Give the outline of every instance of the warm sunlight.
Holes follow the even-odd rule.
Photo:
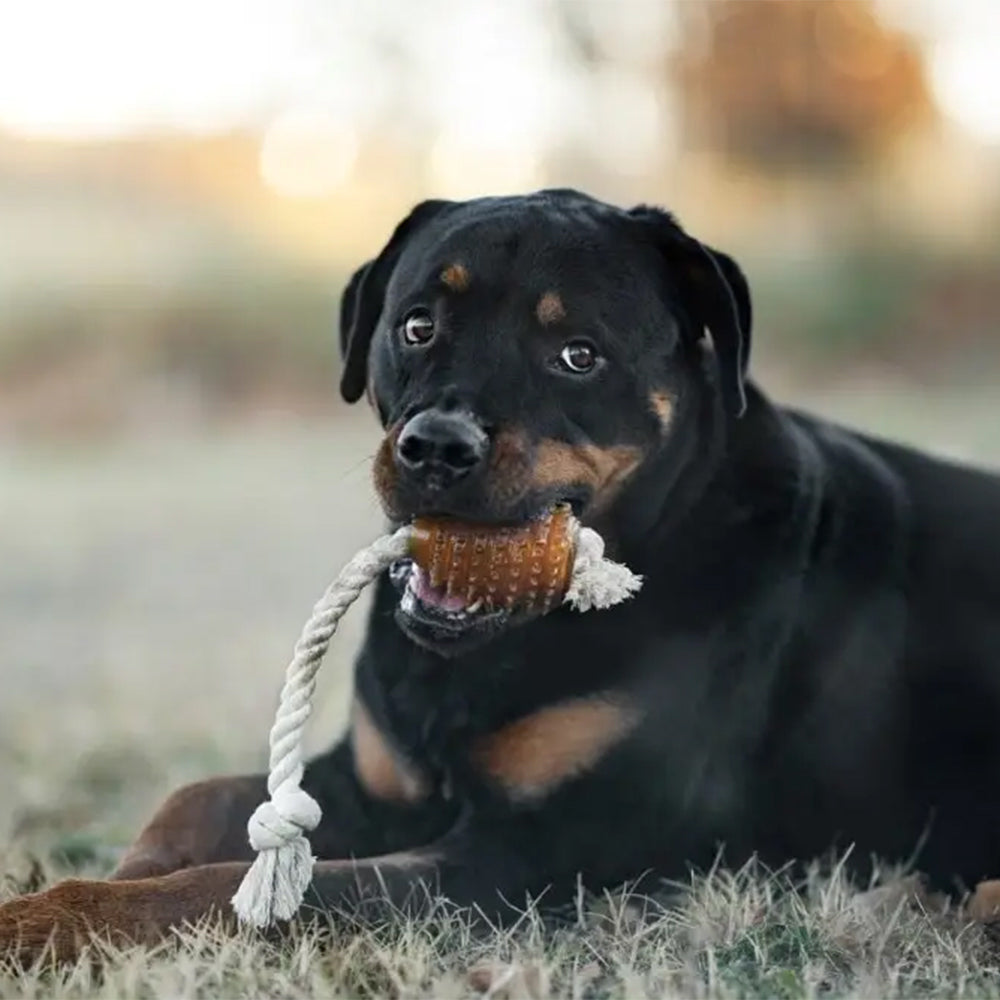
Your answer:
[[[931,82],[943,111],[977,139],[993,144],[1000,144],[1000,61],[997,48],[1000,35],[1000,17],[996,17],[996,31],[984,33],[970,32],[966,35],[956,37],[933,48],[929,60]]]
[[[20,132],[60,137],[99,136],[149,128],[175,128],[204,131],[230,126],[278,101],[296,70],[297,44],[294,19],[278,4],[248,4],[233,0],[176,0],[138,4],[125,0],[38,0],[0,5],[0,126]]]
[[[391,68],[379,62],[379,47],[345,39],[340,18],[363,19],[364,8],[312,9],[306,4],[183,1],[137,5],[124,0],[97,0],[82,6],[70,0],[42,0],[0,9],[0,126],[22,134],[66,138],[98,137],[165,128],[207,132],[247,124],[265,131],[260,167],[265,181],[283,194],[318,195],[345,180],[354,164],[359,127],[386,110],[382,100]],[[443,182],[457,182],[477,161],[492,183],[510,187],[533,183],[534,151],[557,139],[558,122],[567,122],[575,95],[560,77],[561,65],[543,21],[529,2],[442,10],[441,30],[408,29],[406,47],[415,74],[406,99],[438,138],[431,168]]]
[[[534,183],[537,159],[589,128],[606,137],[597,154],[626,175],[639,163],[648,167],[669,144],[669,125],[641,76],[630,77],[613,66],[586,81],[575,74],[553,27],[551,9],[530,0],[499,4],[427,4],[438,16],[394,19],[392,5],[375,9],[349,4],[176,0],[136,4],[127,0],[39,0],[0,7],[0,127],[20,134],[66,138],[97,137],[164,128],[203,132],[249,124],[265,132],[260,168],[265,181],[280,193],[319,194],[348,180],[365,127],[387,112],[387,93],[404,91],[396,101],[394,127],[419,130],[431,150],[429,168],[438,182],[458,192],[487,178],[491,186],[520,187]],[[930,78],[944,113],[984,142],[1000,142],[1000,64],[994,54],[1000,19],[989,4],[944,4],[923,0],[921,9],[937,23],[927,40]],[[632,28],[641,29],[647,16],[642,4],[629,8]],[[396,20],[406,25],[403,35],[394,36]]]

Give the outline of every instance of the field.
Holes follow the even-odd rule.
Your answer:
[[[71,871],[105,872],[158,800],[180,783],[213,773],[261,768],[269,719],[289,649],[313,601],[345,558],[380,528],[368,477],[375,436],[367,415],[359,411],[322,422],[271,416],[207,432],[157,430],[98,444],[0,445],[0,787],[0,899]],[[1000,956],[987,932],[913,891],[913,883],[888,876],[882,888],[849,887],[837,873],[815,876],[797,893],[785,892],[782,876],[749,870],[715,873],[666,894],[642,920],[624,891],[601,900],[581,900],[578,912],[559,925],[544,925],[534,910],[514,930],[483,936],[455,915],[361,932],[342,926],[323,936],[300,933],[281,950],[247,938],[223,939],[206,927],[163,949],[115,954],[100,972],[87,962],[55,974],[0,968],[0,997],[421,995],[560,996],[1000,996]],[[812,407],[949,454],[1000,464],[995,395],[991,392],[927,391],[878,382],[807,399]],[[313,749],[331,740],[344,722],[350,657],[365,621],[361,607],[350,613],[320,678],[324,704],[309,733]]]

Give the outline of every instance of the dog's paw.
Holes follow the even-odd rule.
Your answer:
[[[44,957],[65,961],[74,959],[93,936],[109,930],[108,915],[109,896],[107,883],[71,879],[48,890],[17,898],[0,906],[0,958],[14,959],[24,965],[29,965]]]
[[[86,945],[96,942],[118,946],[159,944],[175,931],[213,916],[230,928],[235,927],[235,917],[229,902],[249,867],[246,863],[212,865],[178,872],[162,877],[128,881],[65,881],[46,891],[18,898],[0,906],[0,958],[14,958],[27,965],[43,957],[64,961],[75,959]]]

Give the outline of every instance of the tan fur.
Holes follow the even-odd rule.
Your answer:
[[[395,445],[403,426],[403,421],[398,421],[389,428],[378,448],[374,459],[372,472],[374,485],[376,493],[381,500],[386,510],[392,512],[394,505],[394,497],[398,475],[395,463]]]
[[[591,697],[576,699],[546,707],[507,725],[479,741],[473,748],[473,761],[489,778],[501,785],[513,800],[530,800],[542,797],[570,779],[594,767],[604,755],[630,732],[638,721],[638,711],[623,699],[611,697]]]
[[[664,431],[670,427],[673,416],[673,401],[667,393],[661,390],[657,390],[650,394],[650,404],[654,412],[659,420]]]
[[[494,442],[487,472],[487,486],[492,502],[501,507],[530,490],[545,491],[578,484],[590,487],[593,493],[591,511],[598,514],[608,506],[645,457],[640,448],[626,445],[603,447],[592,444],[573,445],[553,439],[543,439],[532,449],[524,429],[507,427],[498,433]],[[373,465],[373,475],[376,492],[389,516],[398,516],[395,501],[397,478],[394,456],[395,443],[403,424],[397,423],[390,428],[377,451]]]
[[[528,467],[529,442],[527,434],[521,428],[501,427],[496,434],[490,458],[490,477],[501,476],[508,478],[517,478],[523,475]]]
[[[988,880],[979,883],[966,905],[966,914],[969,919],[979,922],[991,922],[1000,921],[1000,880]]]
[[[460,292],[464,291],[469,287],[470,281],[470,276],[467,268],[460,263],[455,262],[445,267],[441,273],[440,278],[443,284],[454,292]]]
[[[551,439],[544,439],[537,445],[531,478],[534,488],[541,490],[573,484],[584,484],[593,489],[593,507],[598,510],[607,506],[643,459],[642,451],[636,447],[626,445],[605,447],[590,444],[574,445]]]
[[[230,901],[249,869],[249,862],[231,862],[191,868],[158,877],[113,881],[67,880],[43,892],[16,898],[0,905],[0,963],[10,960],[30,965],[45,957],[71,963],[95,938],[121,948],[136,944],[153,946],[171,938],[172,932],[215,915],[228,933],[237,931],[237,922]],[[415,849],[358,860],[318,861],[314,870],[314,885],[333,907],[357,890],[359,883],[375,890],[396,871],[431,880],[441,853],[433,848]]]
[[[352,715],[351,738],[356,773],[360,782],[372,796],[381,800],[414,803],[425,797],[427,793],[426,783],[421,775],[408,765],[389,745],[385,737],[375,724],[362,701],[355,698]]]
[[[0,906],[0,960],[8,958],[31,964],[45,953],[60,961],[73,961],[94,934],[118,948],[135,944],[155,945],[168,936],[170,928],[179,928],[214,914],[235,930],[235,915],[228,903],[249,867],[247,862],[238,862],[187,869],[160,877],[123,881],[86,881],[76,879],[65,881],[43,892],[17,898]]]
[[[566,313],[565,307],[559,293],[550,290],[541,296],[536,307],[536,317],[541,324],[547,326],[565,319]]]
[[[266,779],[263,775],[212,779],[185,786],[172,794],[159,809],[121,861],[111,877],[118,879],[132,879],[163,875],[180,869],[226,860],[252,859],[253,853],[247,840],[246,823],[253,811],[267,796]]]

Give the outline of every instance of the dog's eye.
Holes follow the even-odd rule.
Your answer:
[[[592,345],[585,341],[576,340],[568,343],[563,347],[558,357],[558,364],[562,369],[575,374],[582,374],[591,371],[597,363],[598,357],[596,350]]]
[[[405,343],[412,346],[419,346],[426,345],[433,338],[435,330],[433,317],[425,310],[421,309],[415,309],[408,314],[404,320],[402,334]]]

